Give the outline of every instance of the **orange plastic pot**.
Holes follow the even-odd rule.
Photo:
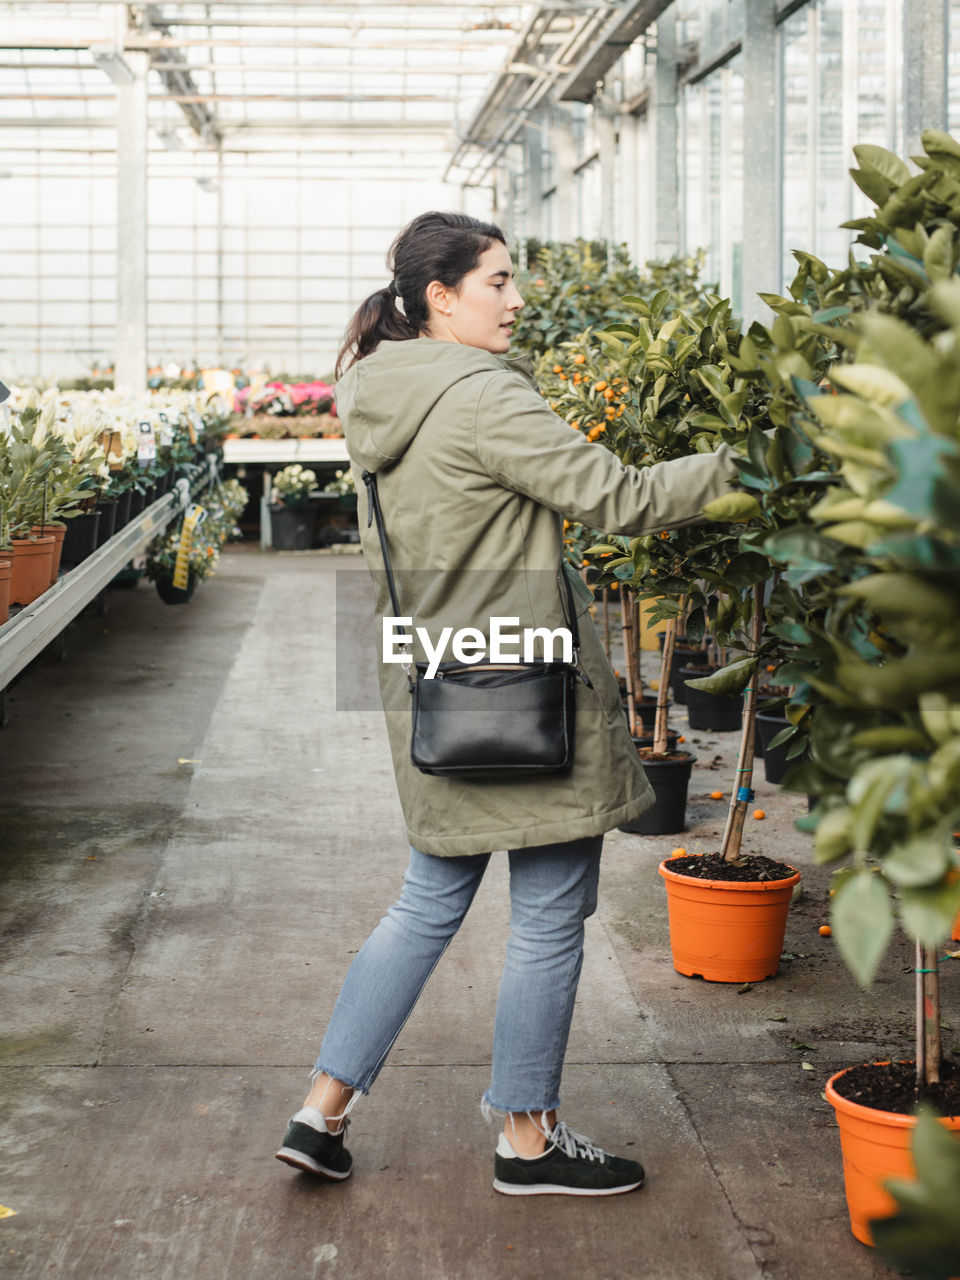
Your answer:
[[[35,538],[13,539],[12,572],[10,584],[10,604],[29,605],[50,587],[51,569],[55,540],[51,534]]]
[[[852,1234],[863,1243],[872,1246],[874,1242],[869,1227],[870,1221],[891,1216],[897,1211],[897,1204],[882,1185],[890,1178],[915,1180],[915,1171],[910,1146],[916,1117],[866,1107],[841,1096],[834,1087],[834,1082],[845,1072],[841,1071],[834,1074],[827,1083],[825,1093],[835,1112],[840,1134],[846,1197]],[[960,1117],[941,1118],[941,1124],[960,1135]]]
[[[738,983],[762,980],[777,974],[792,892],[802,875],[797,871],[787,878],[769,882],[740,882],[696,879],[671,870],[667,859],[657,869],[666,882],[671,948],[675,970],[686,976],[700,976],[709,981]]]
[[[10,581],[12,569],[12,562],[8,559],[0,559],[0,626],[9,619],[9,607]]]
[[[51,562],[51,569],[50,586],[55,585],[59,575],[59,569],[63,543],[66,532],[66,525],[62,523],[54,523],[50,524],[34,526],[31,532],[37,536],[53,535],[55,542]]]

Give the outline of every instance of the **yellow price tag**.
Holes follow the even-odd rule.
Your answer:
[[[182,523],[178,548],[172,580],[172,585],[179,589],[186,590],[189,582],[189,559],[194,533],[196,529],[206,517],[206,510],[198,504],[192,504],[185,515]]]

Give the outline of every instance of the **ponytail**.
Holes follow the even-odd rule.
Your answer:
[[[352,364],[370,354],[384,340],[408,340],[418,337],[417,331],[400,311],[396,304],[397,300],[392,283],[367,297],[360,305],[349,322],[336,362],[335,377],[339,378]]]
[[[390,284],[367,297],[351,318],[337,357],[335,377],[339,378],[354,363],[370,354],[385,340],[403,341],[413,339],[427,331],[429,315],[425,289],[433,280],[450,289],[457,289],[466,274],[478,267],[480,256],[495,242],[506,243],[500,227],[463,214],[430,212],[418,216],[399,233],[388,251],[387,264],[393,276]]]

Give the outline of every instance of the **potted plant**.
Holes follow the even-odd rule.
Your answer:
[[[941,1126],[960,1132],[960,1070],[941,1052],[938,945],[953,930],[960,901],[960,865],[952,834],[960,828],[960,603],[957,596],[960,463],[956,426],[960,413],[960,283],[956,279],[959,221],[951,194],[960,166],[960,144],[942,133],[927,132],[918,175],[882,148],[857,148],[857,181],[878,203],[873,215],[857,222],[860,243],[877,252],[837,273],[805,255],[790,299],[771,299],[780,313],[769,348],[757,356],[778,404],[826,462],[795,522],[764,537],[764,546],[793,578],[778,625],[795,628],[796,647],[786,675],[796,683],[792,701],[803,701],[807,755],[785,782],[817,800],[810,818],[818,862],[839,863],[832,900],[832,936],[858,982],[870,984],[897,924],[914,940],[917,1035],[913,1061],[855,1065],[834,1073],[826,1088],[840,1128],[851,1229],[863,1243],[873,1243],[874,1223],[893,1214],[896,1204],[884,1188],[889,1177],[911,1178],[910,1140],[918,1102],[935,1105]]]
[[[312,470],[306,469],[299,464],[291,464],[275,474],[271,488],[270,516],[272,545],[278,550],[304,550],[312,548],[315,529],[316,511],[309,501],[316,487],[316,475]]]

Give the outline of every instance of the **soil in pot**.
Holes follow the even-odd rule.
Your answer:
[[[893,1215],[897,1206],[883,1185],[889,1178],[912,1179],[915,1174],[910,1146],[915,1120],[912,1112],[917,1100],[914,1064],[909,1062],[866,1064],[837,1073],[827,1082],[825,1094],[835,1111],[843,1156],[845,1190],[851,1229],[857,1240],[872,1246],[871,1221]],[[941,1065],[941,1085],[924,1087],[921,1096],[943,1114],[943,1125],[960,1136],[960,1067],[946,1058]]]
[[[788,865],[755,854],[727,864],[718,854],[669,858],[657,868],[667,887],[671,948],[674,968],[683,975],[718,982],[757,982],[777,974],[793,888],[800,879],[800,873]]]
[[[728,732],[740,729],[742,721],[742,697],[713,694],[685,685],[689,724],[691,729],[719,732]],[[704,677],[708,672],[694,668],[681,668],[680,675],[682,681]]]
[[[653,733],[638,735],[632,735],[632,740],[637,748],[642,751],[652,752],[655,739]],[[676,751],[680,735],[677,731],[667,729],[667,749],[668,753],[672,753]]]
[[[655,755],[651,750],[641,748],[639,752],[646,774],[655,792],[655,801],[652,807],[638,817],[621,825],[618,829],[629,833],[650,835],[673,834],[683,830],[685,823],[685,810],[689,780],[696,756],[691,753],[677,752]]]

